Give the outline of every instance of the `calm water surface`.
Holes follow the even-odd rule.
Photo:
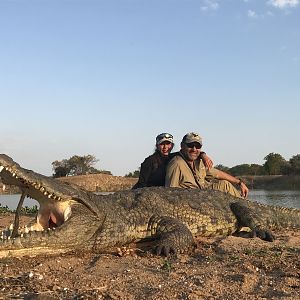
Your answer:
[[[296,208],[300,209],[300,190],[280,190],[276,191],[264,190],[251,190],[249,195],[249,199],[265,204],[272,205],[276,205],[288,207]]]
[[[249,199],[265,204],[273,205],[277,205],[289,207],[300,208],[300,191],[290,190],[281,191],[281,190],[277,191],[257,190],[251,190],[249,195]],[[7,205],[9,209],[16,209],[17,205],[21,195],[0,195],[0,203],[3,207]],[[27,197],[24,201],[24,207],[26,206],[31,207],[35,205],[38,206],[38,202]]]

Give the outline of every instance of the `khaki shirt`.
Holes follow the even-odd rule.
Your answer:
[[[205,179],[209,177],[217,178],[217,174],[218,170],[212,167],[208,172],[205,168],[204,164],[200,158],[195,161],[195,171],[193,172],[187,163],[181,155],[176,155],[169,163],[167,166],[166,175],[165,186],[168,187],[193,188],[207,188],[211,183]]]

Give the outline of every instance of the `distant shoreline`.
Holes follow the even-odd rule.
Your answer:
[[[63,177],[56,179],[73,184],[76,184],[90,191],[95,192],[111,192],[131,189],[133,185],[137,182],[137,178],[107,175],[108,174],[91,174],[87,175],[73,176],[67,177]],[[288,175],[275,175],[253,176],[240,176],[246,183],[250,189],[280,190],[300,190],[300,175],[286,176]],[[0,181],[0,194],[19,194],[20,192],[17,187],[7,186],[4,192],[2,188],[3,185]]]
[[[255,176],[251,176],[247,175],[249,176],[241,176],[247,184],[250,189],[255,189],[276,190],[300,190],[300,175],[269,175]]]

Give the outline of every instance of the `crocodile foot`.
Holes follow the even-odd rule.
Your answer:
[[[158,240],[156,244],[155,250],[155,254],[158,255],[168,256],[171,254],[175,254],[182,253],[190,251],[195,248],[194,240],[192,234],[188,228],[182,223],[178,220],[173,218],[167,217],[163,217],[158,224],[157,232]]]

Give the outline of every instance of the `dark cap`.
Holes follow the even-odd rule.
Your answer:
[[[202,139],[200,135],[194,132],[190,132],[192,133],[188,133],[183,137],[182,142],[182,143],[186,143],[185,144],[197,142],[198,143],[202,146]]]

